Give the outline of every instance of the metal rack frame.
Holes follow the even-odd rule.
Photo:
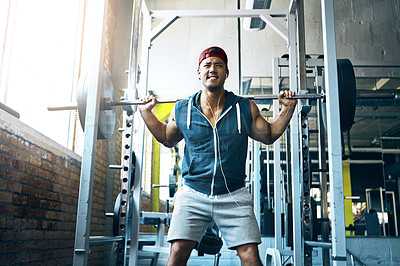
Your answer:
[[[142,73],[145,78],[139,85],[139,95],[145,95],[147,91],[149,52],[152,41],[156,38],[176,20],[183,17],[217,17],[222,18],[259,17],[288,43],[289,57],[290,86],[292,90],[298,92],[297,63],[299,57],[297,43],[298,38],[297,19],[297,7],[298,1],[292,0],[288,10],[165,10],[149,11],[145,1],[135,0],[134,5],[132,28],[131,57],[128,90],[135,96],[137,72],[137,62],[139,31],[139,13],[143,14],[142,49]],[[329,172],[331,178],[332,196],[331,200],[332,214],[332,251],[333,265],[345,265],[346,261],[345,228],[344,217],[343,186],[341,162],[341,145],[337,87],[336,52],[333,10],[333,0],[321,0],[322,6],[323,34],[324,52],[326,75],[326,83],[328,150],[328,159],[331,166]],[[103,15],[98,22],[98,40],[99,46],[94,48],[96,55],[93,61],[93,69],[99,70],[91,79],[91,84],[88,94],[88,106],[86,114],[85,145],[83,154],[76,229],[74,265],[86,265],[89,251],[89,239],[91,214],[94,159],[96,147],[100,86],[101,82],[100,69],[102,65],[102,43],[105,26],[105,20],[107,13],[107,0],[99,2],[99,14]],[[127,205],[126,213],[132,213],[132,218],[131,230],[126,230],[124,240],[124,265],[137,265],[138,253],[140,207],[141,189],[141,171],[143,163],[144,124],[139,122],[139,130],[135,135],[140,137],[143,142],[134,144],[132,134],[125,132],[131,135],[124,139],[123,153],[129,157],[125,164],[126,168],[120,177],[130,176],[132,169],[132,150],[138,151],[133,188],[133,206]],[[301,170],[299,150],[299,130],[291,130],[291,157],[293,202],[301,202]],[[293,246],[293,258],[295,265],[301,265],[303,261],[303,254],[304,244],[301,227],[298,223],[294,223]],[[298,110],[296,110],[290,124],[290,129],[298,129],[299,125]],[[301,217],[301,204],[293,204],[293,213],[295,217]],[[152,30],[151,19],[156,17],[165,19]],[[274,18],[287,18],[287,27],[282,26]],[[133,122],[132,115],[126,117],[126,125]],[[279,239],[275,239],[277,251],[281,244]],[[279,143],[275,143],[274,150],[279,149]],[[130,188],[125,194],[129,200]],[[274,111],[278,110],[275,102]],[[279,174],[274,178],[278,181]],[[129,260],[127,257],[129,248]]]
[[[387,235],[384,218],[384,213],[388,213],[385,211],[387,207],[386,206],[387,201],[386,196],[387,194],[391,195],[392,202],[391,203],[393,207],[394,221],[395,235],[399,237],[397,222],[397,209],[396,204],[395,195],[394,191],[385,191],[387,190],[379,186],[379,190],[377,189],[365,189],[366,195],[366,207],[368,212],[372,209],[371,204],[372,206],[371,192],[377,191],[378,190],[379,191],[380,207],[381,207],[380,212],[382,213],[382,217],[380,223],[382,223],[382,231],[384,236],[388,236]]]

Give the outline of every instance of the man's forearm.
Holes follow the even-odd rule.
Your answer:
[[[150,111],[145,110],[140,112],[141,115],[147,127],[156,140],[161,143],[164,144],[167,142],[166,137],[166,127],[167,125],[159,120],[151,111]]]
[[[271,137],[274,141],[280,137],[286,129],[289,124],[293,114],[296,105],[292,106],[288,106],[290,107],[285,106],[280,112],[278,116],[271,124]]]

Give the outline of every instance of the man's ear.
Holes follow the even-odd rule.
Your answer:
[[[227,68],[226,73],[226,78],[228,78],[229,74],[229,70]]]
[[[199,81],[201,79],[200,76],[200,70],[201,69],[197,68],[197,74]]]

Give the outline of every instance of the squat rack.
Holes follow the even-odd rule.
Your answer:
[[[297,78],[298,63],[304,55],[297,45],[299,36],[298,25],[298,5],[302,0],[291,0],[288,10],[267,10],[263,9],[243,10],[166,10],[148,11],[145,0],[134,0],[133,7],[130,66],[129,73],[128,90],[130,97],[134,97],[137,85],[138,39],[142,32],[142,73],[145,78],[139,84],[139,95],[145,95],[147,91],[149,51],[152,41],[156,38],[175,21],[179,18],[188,17],[204,18],[209,17],[229,18],[250,17],[259,17],[270,27],[278,33],[287,43],[289,51],[289,73],[291,90],[298,92],[299,82]],[[330,163],[329,172],[331,182],[332,236],[332,253],[333,265],[346,265],[346,252],[343,191],[341,146],[336,54],[333,5],[333,0],[321,0],[323,32],[324,64],[326,84],[328,159]],[[99,8],[98,13],[103,15],[98,22],[97,36],[99,45],[93,49],[95,54],[91,68],[96,70],[90,79],[91,84],[88,94],[89,101],[87,106],[84,147],[78,205],[74,254],[74,265],[86,265],[89,251],[89,240],[92,199],[92,188],[94,172],[94,158],[96,151],[96,146],[100,89],[102,80],[101,74],[103,41],[107,13],[108,1],[104,0],[97,3]],[[139,138],[138,142],[133,143],[133,119],[132,114],[128,115],[124,114],[128,131],[124,140],[122,156],[129,159],[124,159],[124,164],[129,168],[121,173],[121,178],[130,177],[132,173],[132,152],[136,150],[135,173],[133,188],[133,206],[126,205],[127,213],[132,213],[130,230],[120,229],[126,233],[123,246],[124,252],[124,265],[137,265],[138,253],[141,186],[141,170],[143,166],[143,148],[145,128],[143,122],[139,121],[138,131],[135,135]],[[299,130],[290,130],[293,202],[301,202],[302,197],[300,185],[301,181],[299,143]],[[303,254],[304,244],[301,227],[294,223],[293,234],[293,261],[295,265],[301,265],[303,261]],[[299,111],[296,109],[290,124],[291,129],[299,129]],[[293,216],[301,219],[301,211],[300,204],[293,204]],[[152,18],[165,18],[158,26],[152,29]],[[275,18],[286,18],[288,23],[286,28],[276,21]],[[143,31],[140,33],[140,13],[143,17]],[[275,238],[275,248],[279,250],[280,240]],[[125,195],[129,200],[131,191],[127,189]],[[132,113],[132,109],[126,106],[125,113]],[[126,187],[130,187],[130,178],[127,178]],[[273,110],[277,110],[276,103]]]

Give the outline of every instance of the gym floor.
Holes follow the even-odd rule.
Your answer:
[[[228,249],[225,244],[222,247],[220,254],[219,265],[224,266],[241,266],[240,260],[235,251]],[[194,250],[188,262],[187,266],[205,266],[214,265],[215,259],[215,255],[210,255],[198,256],[197,252],[198,251]],[[268,247],[274,247],[274,237],[262,237],[262,244],[259,245],[260,257],[263,262],[265,261],[265,252]],[[315,248],[313,255],[313,265],[319,266],[323,265],[322,260],[322,248]],[[160,253],[157,263],[157,266],[165,266],[168,258],[168,253]],[[151,265],[151,258],[142,258],[139,258],[138,266],[146,266]],[[140,235],[140,240],[154,240],[156,236],[152,235]],[[141,255],[151,255],[151,253],[141,253]],[[165,241],[164,246],[168,247],[169,244]],[[357,254],[359,252],[353,251]],[[352,246],[356,246],[353,243]]]

